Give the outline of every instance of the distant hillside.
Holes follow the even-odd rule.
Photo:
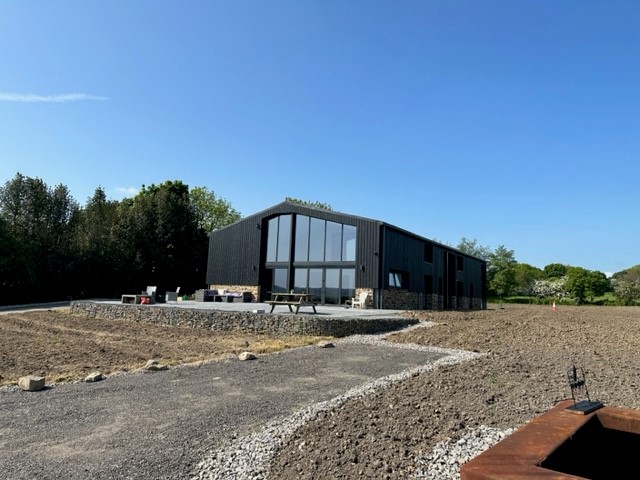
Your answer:
[[[637,265],[613,274],[612,278],[619,281],[621,280],[632,281],[636,280],[640,281],[640,265]]]

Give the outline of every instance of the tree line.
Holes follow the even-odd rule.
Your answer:
[[[181,287],[181,291],[189,293],[205,287],[209,233],[239,220],[242,216],[228,202],[204,187],[191,188],[179,181],[167,181],[159,185],[143,186],[136,196],[118,201],[108,200],[102,187],[97,187],[84,206],[80,206],[63,184],[50,188],[40,178],[30,178],[19,173],[0,188],[0,304],[17,304],[81,298],[116,298],[122,294],[139,292],[149,285],[157,285],[160,292]],[[464,236],[454,248],[487,261],[487,284],[489,297],[502,299],[514,296],[586,303],[609,292],[613,293],[621,304],[632,305],[640,298],[640,265],[607,277],[604,273],[556,263],[540,268],[516,261],[514,251],[500,245],[494,250]],[[286,200],[331,211],[331,205],[287,197]]]
[[[487,280],[488,294],[490,298],[504,299],[508,297],[527,297],[541,301],[562,301],[577,304],[594,303],[596,298],[612,293],[618,304],[633,305],[640,297],[640,265],[614,274],[609,278],[603,272],[557,263],[551,263],[542,269],[525,263],[517,262],[514,251],[500,244],[495,250],[481,245],[475,239],[471,240],[463,237],[456,248],[468,254],[484,259],[487,263]]]
[[[30,178],[19,173],[0,189],[0,304],[17,304],[79,298],[115,298],[124,293],[133,293],[143,290],[148,285],[157,285],[160,291],[181,287],[181,291],[192,292],[205,286],[208,245],[208,233],[238,220],[242,217],[229,203],[204,187],[191,188],[179,181],[167,181],[160,185],[143,186],[136,196],[119,201],[109,200],[101,187],[97,187],[84,206],[80,206],[63,184],[50,188],[40,178]]]

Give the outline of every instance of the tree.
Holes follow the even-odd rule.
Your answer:
[[[567,278],[566,289],[573,298],[576,304],[583,304],[587,298],[593,300],[594,297],[602,295],[610,289],[610,284],[604,273],[596,271],[592,271],[579,267],[567,267]]]
[[[491,257],[492,252],[490,247],[480,245],[476,239],[469,239],[463,236],[456,247],[456,248],[462,252],[469,255],[482,259],[486,261]]]
[[[619,281],[629,281],[631,282],[636,281],[640,281],[640,265],[637,265],[613,274],[612,276],[612,280]]]
[[[546,279],[561,278],[567,274],[567,266],[557,263],[551,263],[553,264],[546,265],[543,270],[544,275]]]
[[[516,294],[529,296],[533,294],[533,288],[535,280],[539,280],[543,277],[543,273],[541,269],[524,263],[518,263],[514,265],[515,273],[515,290]]]
[[[306,201],[291,197],[285,197],[285,201],[298,204],[305,206],[326,210],[333,211],[331,205],[323,202],[315,201]]]
[[[71,277],[72,241],[79,206],[70,195],[67,187],[60,185],[51,190],[41,179],[26,177],[19,173],[0,189],[0,213],[5,221],[6,229],[16,241],[18,247],[15,251],[16,263],[22,266],[14,283],[18,289],[12,292],[13,301],[20,301],[33,298],[33,292],[38,292],[39,300],[46,300],[66,297],[67,283]]]
[[[488,287],[489,291],[500,297],[510,295],[513,291],[516,285],[515,272],[515,268],[516,262],[513,250],[509,250],[503,245],[499,245],[489,257],[488,278]]]
[[[614,280],[613,285],[614,293],[619,300],[625,305],[633,305],[640,297],[640,281],[634,280]]]
[[[104,190],[99,186],[79,214],[78,228],[76,229],[75,240],[77,255],[75,268],[76,272],[77,285],[76,289],[80,297],[111,297],[120,291],[118,285],[120,280],[118,264],[120,260],[118,240],[116,236],[116,229],[119,222],[120,208],[120,202],[107,200]]]
[[[199,227],[194,208],[191,202],[188,187],[180,181],[167,181],[160,185],[143,186],[141,192],[131,200],[123,201],[118,227],[118,237],[121,244],[120,255],[124,261],[120,265],[124,288],[128,289],[141,288],[146,285],[158,285],[160,290],[179,286],[185,291],[201,288],[205,283],[208,242],[207,235],[203,229]]]
[[[208,234],[223,227],[240,220],[241,214],[231,206],[231,204],[224,199],[216,197],[216,195],[205,187],[195,187],[190,190],[190,201],[195,214],[198,227],[201,228]]]
[[[541,279],[535,280],[532,289],[533,294],[540,298],[553,298],[559,300],[568,296],[568,291],[564,288],[567,281],[567,277],[559,277],[561,278],[545,279]]]

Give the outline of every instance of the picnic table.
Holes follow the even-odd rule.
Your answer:
[[[271,306],[270,314],[273,311],[276,305],[284,305],[288,306],[290,312],[293,312],[293,307],[295,307],[295,314],[297,314],[300,307],[309,306],[313,308],[313,312],[317,314],[316,307],[317,302],[313,301],[313,295],[306,293],[290,293],[272,293],[272,299],[265,302]]]

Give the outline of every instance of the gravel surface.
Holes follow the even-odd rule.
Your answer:
[[[330,348],[307,347],[259,357],[251,361],[232,360],[171,369],[153,373],[133,373],[110,377],[99,383],[58,384],[40,392],[21,392],[11,388],[0,388],[0,479],[172,479],[189,478],[197,465],[211,450],[237,439],[260,433],[270,423],[281,426],[307,406],[326,402],[352,389],[401,372],[433,363],[450,355],[442,349],[410,349],[354,342]]]
[[[574,364],[585,369],[591,399],[626,408],[640,408],[637,393],[640,371],[640,309],[620,307],[560,307],[555,311],[549,306],[494,306],[480,312],[408,312],[424,321],[419,326],[388,337],[403,348],[381,347],[378,337],[355,337],[338,341],[335,349],[306,348],[264,357],[258,362],[226,362],[141,376],[129,375],[97,384],[59,386],[38,394],[0,392],[0,463],[6,478],[105,478],[354,479],[455,479],[461,463],[473,457],[521,425],[570,396],[566,372]],[[218,383],[225,385],[228,395],[217,397]],[[351,352],[349,364],[340,359],[343,352]],[[235,405],[230,409],[223,406],[228,401]]]
[[[458,479],[459,465],[503,436],[564,399],[571,398],[566,372],[574,364],[585,369],[590,396],[607,404],[629,408],[640,408],[637,392],[640,381],[640,309],[620,307],[559,307],[556,312],[549,306],[509,305],[476,312],[422,312],[414,314],[425,321],[425,328],[412,329],[391,337],[393,341],[406,342],[475,351],[484,354],[468,362],[433,369],[389,386],[368,396],[349,400],[333,410],[321,412],[294,433],[278,452],[270,465],[271,478],[284,479],[353,478],[392,479],[409,478]],[[470,442],[466,451],[453,454],[464,442]]]

